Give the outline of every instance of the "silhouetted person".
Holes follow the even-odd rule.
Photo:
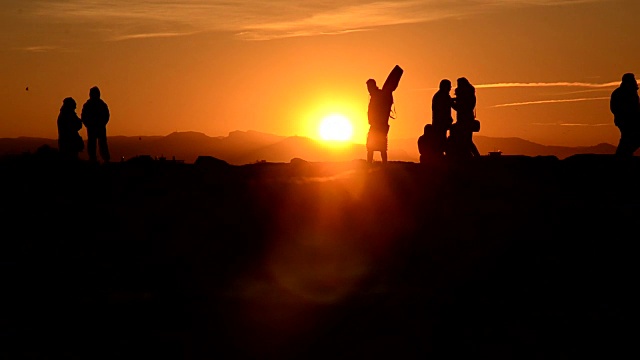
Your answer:
[[[610,100],[610,109],[614,116],[614,124],[619,128],[621,135],[616,151],[616,155],[623,156],[632,156],[635,151],[640,147],[640,102],[638,92],[638,85],[633,73],[627,73],[623,75],[620,86],[613,91]]]
[[[61,155],[67,158],[74,159],[78,159],[78,153],[84,149],[84,142],[79,132],[82,128],[82,122],[76,112],[76,101],[71,97],[66,97],[63,101],[57,120],[58,140],[58,147]]]
[[[98,87],[94,85],[89,92],[89,98],[83,106],[81,114],[81,119],[87,130],[88,141],[87,142],[87,149],[90,161],[97,162],[96,149],[96,141],[99,148],[101,157],[104,162],[109,162],[110,158],[107,141],[106,126],[110,117],[110,113],[107,105],[100,97],[100,91]]]
[[[457,79],[457,86],[454,92],[456,97],[453,98],[452,107],[456,112],[456,122],[451,126],[450,135],[447,144],[447,153],[460,158],[466,158],[480,155],[478,150],[472,139],[473,131],[473,123],[475,119],[475,112],[476,100],[475,89],[466,78],[462,77]]]
[[[372,164],[374,151],[380,151],[383,164],[387,162],[388,137],[388,132],[390,128],[388,122],[391,112],[391,108],[393,104],[393,100],[392,91],[388,90],[383,90],[378,87],[374,79],[369,79],[366,83],[368,91],[370,95],[370,99],[368,107],[368,121],[370,128],[368,133],[366,146],[367,148],[367,162]]]
[[[444,155],[447,138],[447,133],[453,123],[453,119],[451,113],[453,102],[450,93],[452,87],[451,82],[447,79],[440,80],[440,82],[438,91],[433,95],[431,108],[432,110],[432,120],[434,136],[434,143],[433,145],[437,150],[435,155]]]

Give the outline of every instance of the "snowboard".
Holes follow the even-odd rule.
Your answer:
[[[399,84],[400,78],[402,77],[403,73],[403,69],[398,65],[396,65],[391,71],[388,76],[383,85],[382,90],[388,90],[392,92],[395,91]]]

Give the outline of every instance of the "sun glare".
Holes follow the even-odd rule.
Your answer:
[[[345,116],[341,115],[333,114],[335,115],[330,115],[324,118],[321,123],[319,129],[319,133],[320,137],[324,140],[331,141],[346,141],[352,139],[353,129],[351,122]]]

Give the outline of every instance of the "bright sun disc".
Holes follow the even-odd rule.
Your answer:
[[[353,130],[351,123],[345,116],[341,115],[330,115],[323,119],[320,125],[319,130],[320,137],[324,140],[335,141],[343,141],[350,140],[352,136]]]

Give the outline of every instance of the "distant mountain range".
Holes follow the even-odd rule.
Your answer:
[[[366,158],[366,149],[364,144],[331,144],[300,136],[287,137],[253,131],[232,131],[228,136],[211,137],[199,132],[175,132],[165,136],[113,136],[108,138],[112,162],[122,158],[127,159],[142,155],[180,160],[191,164],[200,156],[211,156],[235,165],[249,164],[261,161],[274,162],[288,162],[295,157],[314,162],[325,161],[347,161]],[[581,147],[548,146],[535,143],[519,138],[497,138],[482,136],[474,136],[474,141],[482,154],[486,154],[490,151],[500,151],[505,155],[546,156],[555,156],[561,159],[577,154],[612,154],[616,151],[614,145],[603,143],[593,146]],[[0,155],[9,155],[35,151],[44,144],[57,149],[57,139],[19,137],[17,138],[0,138]],[[416,139],[389,140],[389,161],[419,162],[419,157]],[[86,151],[80,155],[86,159]]]

